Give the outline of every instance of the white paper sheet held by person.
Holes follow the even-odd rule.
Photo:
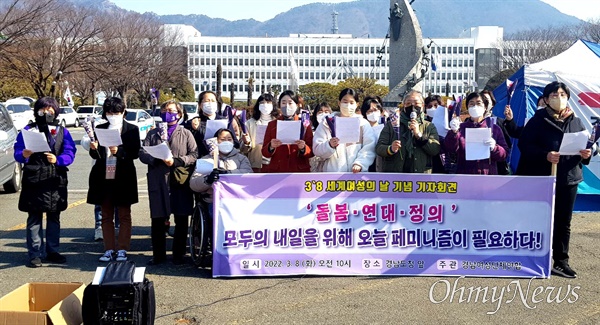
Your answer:
[[[149,154],[155,158],[163,160],[167,160],[168,159],[173,158],[172,152],[171,151],[165,142],[164,142],[154,146],[143,146],[143,149]]]
[[[255,145],[261,145],[263,144],[266,131],[267,125],[257,125],[256,128],[256,133],[254,141]]]
[[[439,106],[437,110],[436,108],[432,122],[435,126],[437,130],[439,136],[445,137],[448,131],[449,129],[450,131],[449,122],[448,109],[442,106]]]
[[[579,151],[585,149],[590,135],[588,131],[579,131],[581,132],[569,133],[564,133],[563,137],[559,151],[560,155],[580,155]]]
[[[224,119],[220,120],[207,120],[206,124],[206,128],[204,137],[206,138],[210,138],[214,137],[216,132],[220,129],[225,128],[227,128],[228,121],[227,119]]]
[[[34,152],[49,152],[51,151],[47,142],[45,134],[41,133],[36,130],[23,130],[22,132],[25,148]]]
[[[336,131],[336,136],[339,140],[339,143],[356,143],[360,141],[360,135],[361,131],[360,126],[360,118],[354,117],[346,117],[344,118],[336,117],[335,121]]]
[[[301,122],[300,120],[296,121],[285,121],[277,120],[277,126],[276,139],[280,140],[284,144],[294,144],[295,141],[299,140],[300,134]]]
[[[96,128],[95,131],[99,144],[104,147],[108,147],[117,146],[122,144],[122,138],[121,140],[120,130],[116,129],[102,129]]]
[[[491,138],[491,128],[466,128],[465,131],[466,132],[465,139],[465,159],[468,161],[484,159],[490,158],[490,147],[483,142]]]

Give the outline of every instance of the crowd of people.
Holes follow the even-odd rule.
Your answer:
[[[126,261],[131,239],[131,206],[138,202],[137,177],[133,161],[138,158],[147,166],[153,258],[147,264],[156,265],[167,261],[165,227],[173,214],[175,227],[172,249],[172,263],[184,263],[188,222],[194,206],[194,192],[205,193],[201,198],[210,205],[212,201],[212,186],[223,173],[300,173],[316,172],[449,173],[487,175],[512,175],[508,162],[513,138],[518,138],[521,157],[515,175],[550,175],[553,163],[558,166],[552,248],[555,274],[573,278],[577,274],[569,265],[570,224],[578,185],[582,180],[582,165],[589,163],[593,149],[583,149],[576,155],[562,155],[558,153],[563,134],[586,130],[581,121],[567,105],[571,93],[562,82],[547,84],[538,102],[539,108],[526,126],[516,126],[510,106],[505,106],[505,118],[491,117],[495,101],[492,92],[470,93],[465,100],[469,116],[464,121],[445,107],[440,96],[432,95],[425,98],[421,92],[412,89],[405,95],[400,108],[386,110],[378,96],[367,96],[361,100],[356,90],[349,88],[340,91],[338,104],[319,103],[311,112],[299,95],[288,89],[275,98],[269,93],[261,94],[245,122],[230,106],[226,108],[214,92],[205,90],[198,97],[201,115],[184,122],[185,111],[177,101],[169,100],[161,105],[162,125],[148,132],[145,139],[140,139],[138,128],[124,120],[125,105],[120,98],[109,98],[104,102],[102,117],[109,122],[97,125],[95,129],[118,129],[122,145],[103,147],[94,135],[85,135],[81,142],[95,161],[90,172],[87,202],[101,210],[101,234],[105,249],[99,261]],[[27,245],[31,267],[40,267],[43,255],[50,263],[63,263],[67,260],[59,252],[60,212],[66,209],[66,166],[72,163],[75,155],[75,145],[68,131],[56,125],[58,105],[54,99],[45,97],[35,103],[36,121],[25,129],[35,128],[45,134],[51,149],[49,153],[34,153],[26,149],[20,134],[15,145],[15,159],[23,164],[23,187],[18,208],[27,213]],[[490,151],[488,159],[468,159],[466,153],[468,129],[489,129],[489,136],[481,143]],[[336,125],[357,125],[358,141],[348,143],[339,138]],[[298,137],[292,141],[278,138],[278,126],[298,121]],[[168,159],[157,159],[140,146],[167,145],[172,154]],[[437,110],[448,110],[448,127],[441,136],[432,120]],[[207,121],[228,119],[227,127],[207,135]],[[42,212],[47,214],[46,246],[42,238]],[[117,214],[119,226],[115,228]]]

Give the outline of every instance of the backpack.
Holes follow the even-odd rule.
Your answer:
[[[110,262],[106,268],[104,275],[99,285],[92,284],[88,285],[84,291],[82,306],[83,324],[154,324],[155,316],[155,293],[153,283],[146,278],[141,282],[133,283],[133,276],[135,269],[135,264],[131,261],[123,262]]]

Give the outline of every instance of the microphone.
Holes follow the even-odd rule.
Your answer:
[[[414,111],[413,110],[410,114],[411,123],[412,121],[416,121],[417,117],[417,113]],[[420,138],[421,137],[421,133],[419,131],[417,136],[416,134],[416,136]],[[414,128],[413,131],[414,133],[414,130],[417,130],[418,132],[418,126]]]

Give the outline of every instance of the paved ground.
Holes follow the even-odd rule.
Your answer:
[[[147,276],[155,282],[157,298],[157,324],[163,324],[318,323],[422,323],[426,324],[453,323],[533,323],[600,324],[600,287],[597,280],[600,275],[600,213],[585,213],[575,215],[573,224],[571,265],[579,272],[579,278],[572,280],[556,277],[547,280],[466,278],[410,277],[325,277],[320,276],[211,279],[208,271],[197,269],[189,265],[177,266],[170,264],[147,268]],[[101,265],[97,260],[102,250],[102,244],[92,241],[93,231],[92,207],[84,203],[90,160],[82,149],[70,171],[70,207],[61,215],[62,229],[61,249],[69,259],[66,265],[49,265],[36,269],[24,267],[27,261],[24,226],[26,215],[16,209],[18,194],[0,193],[0,297],[25,283],[34,281],[91,282],[96,267]],[[134,224],[131,259],[139,265],[144,265],[151,256],[149,235],[150,227],[144,168],[140,166],[138,177],[140,181],[140,203],[132,207]],[[482,287],[480,295],[476,301],[477,292],[469,288]],[[488,288],[487,297],[482,293]]]

